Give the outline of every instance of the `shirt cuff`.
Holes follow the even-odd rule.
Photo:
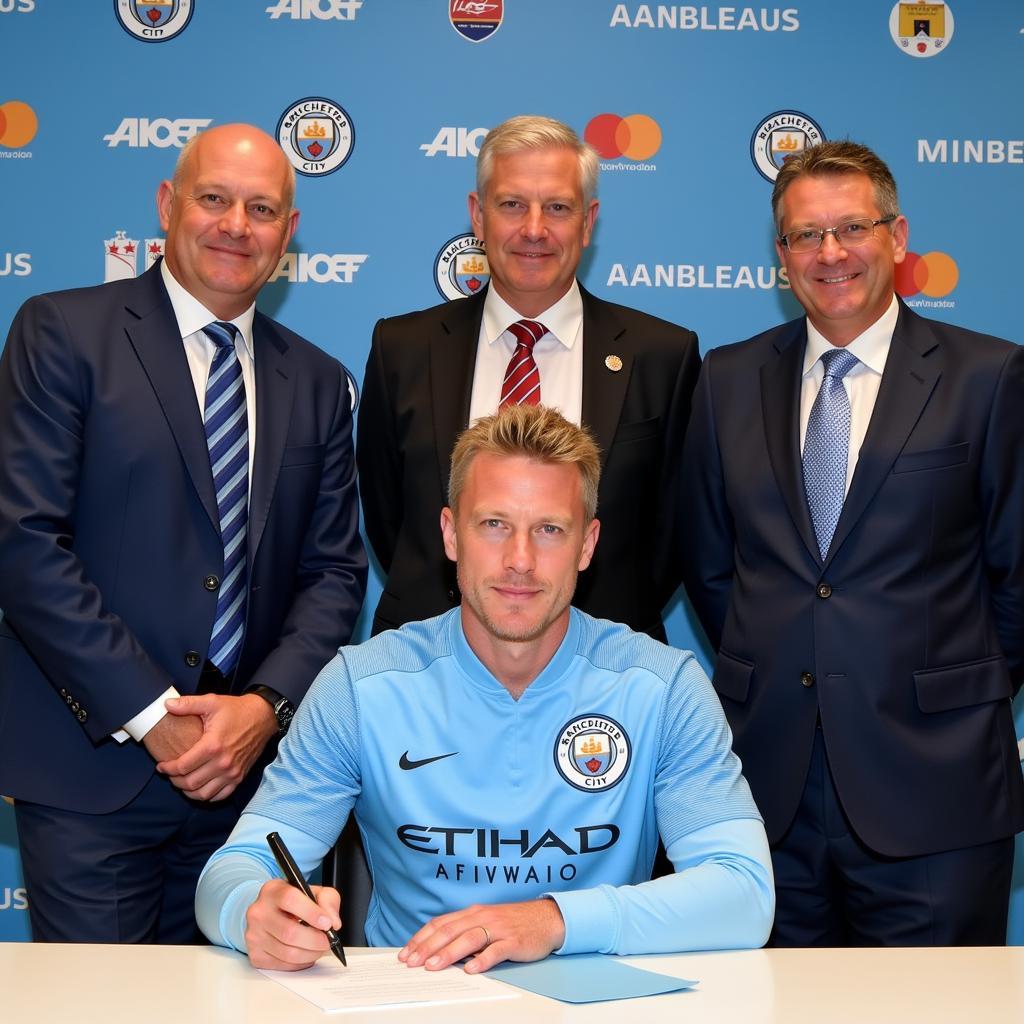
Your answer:
[[[123,728],[111,734],[113,739],[122,744],[130,738],[141,743],[148,732],[168,713],[164,705],[167,699],[180,697],[180,693],[172,685],[159,697],[130,720],[124,724]]]
[[[608,886],[599,886],[591,889],[557,892],[550,892],[543,894],[556,902],[562,915],[565,928],[565,938],[561,947],[554,952],[563,955],[594,951],[607,952],[613,948],[616,924],[615,906],[606,890]]]

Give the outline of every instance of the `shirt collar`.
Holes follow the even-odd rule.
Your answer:
[[[171,302],[180,334],[183,339],[197,333],[212,322],[219,319],[181,285],[169,270],[165,259],[160,262],[160,272]],[[231,321],[239,330],[250,359],[254,359],[253,346],[253,322],[255,310],[255,302],[242,313]]]
[[[457,664],[467,678],[479,689],[505,695],[509,692],[483,663],[471,647],[465,635],[462,624],[460,607],[451,610],[449,624],[453,653]],[[580,611],[571,606],[566,634],[548,663],[528,686],[522,696],[541,693],[559,682],[573,662],[579,648],[581,632]]]
[[[899,313],[899,304],[894,293],[891,303],[885,313],[846,347],[864,366],[881,376],[884,369]],[[807,323],[807,344],[804,356],[803,377],[808,376],[816,363],[823,354],[834,347],[814,326],[808,318]]]
[[[564,348],[571,349],[579,335],[583,317],[583,304],[578,282],[574,279],[566,294],[550,307],[537,316],[528,318],[543,323],[552,336],[558,340]],[[503,299],[494,287],[488,287],[485,297],[483,320],[484,334],[488,344],[494,344],[512,323],[525,318]]]

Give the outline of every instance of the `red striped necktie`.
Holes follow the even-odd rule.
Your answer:
[[[539,404],[541,400],[540,377],[538,368],[533,355],[534,346],[548,331],[540,322],[524,319],[511,324],[507,330],[517,339],[516,348],[508,365],[502,385],[499,406],[524,404],[533,405]]]

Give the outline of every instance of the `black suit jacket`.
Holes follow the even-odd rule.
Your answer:
[[[595,616],[612,619],[663,638],[661,610],[679,584],[679,573],[671,571],[662,544],[669,530],[680,529],[684,511],[671,500],[699,364],[698,342],[694,333],[643,313],[594,298],[583,289],[583,369],[582,420],[592,431],[603,455],[598,514],[602,527],[595,559],[579,579],[574,603]],[[446,505],[450,455],[457,435],[468,423],[473,374],[484,301],[482,294],[376,324],[360,404],[357,452],[366,532],[388,579],[374,619],[374,632],[441,613],[460,601],[454,566],[445,558],[439,524],[440,510]],[[609,355],[620,357],[623,367],[616,373],[605,365]]]
[[[173,682],[182,693],[194,693],[213,627],[217,595],[203,581],[222,572],[223,556],[212,476],[201,414],[170,301],[156,267],[138,279],[36,297],[27,302],[14,321],[0,365],[0,772],[0,792],[47,805],[96,813],[118,809],[141,790],[155,766],[141,744],[114,742],[109,735],[158,697]],[[364,591],[366,562],[359,536],[349,393],[341,364],[258,312],[253,323],[257,421],[249,514],[247,623],[233,691],[258,681],[299,702],[317,672],[352,631]]]
[[[792,821],[804,784],[818,717],[838,793],[858,836],[882,855],[910,856],[970,846],[1010,835],[1024,826],[1024,793],[1010,707],[1024,668],[1024,350],[1004,341],[920,318],[902,305],[873,414],[832,544],[823,562],[819,556],[805,496],[799,447],[800,380],[807,333],[803,318],[708,355],[694,402],[682,481],[692,528],[684,534],[687,590],[718,656],[713,680],[733,729],[736,748],[773,842],[781,838]]]

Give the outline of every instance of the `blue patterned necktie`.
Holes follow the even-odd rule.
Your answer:
[[[235,350],[236,325],[216,320],[202,330],[217,346],[207,382],[204,421],[216,495],[224,555],[224,562],[216,609],[216,617],[207,657],[226,676],[233,670],[241,648],[245,618],[247,505],[248,501],[248,440],[246,394],[240,363]]]
[[[803,461],[805,491],[822,561],[827,554],[844,503],[848,460],[851,416],[851,405],[842,379],[859,361],[851,352],[841,348],[834,348],[823,355],[824,378],[809,415],[804,442]]]

